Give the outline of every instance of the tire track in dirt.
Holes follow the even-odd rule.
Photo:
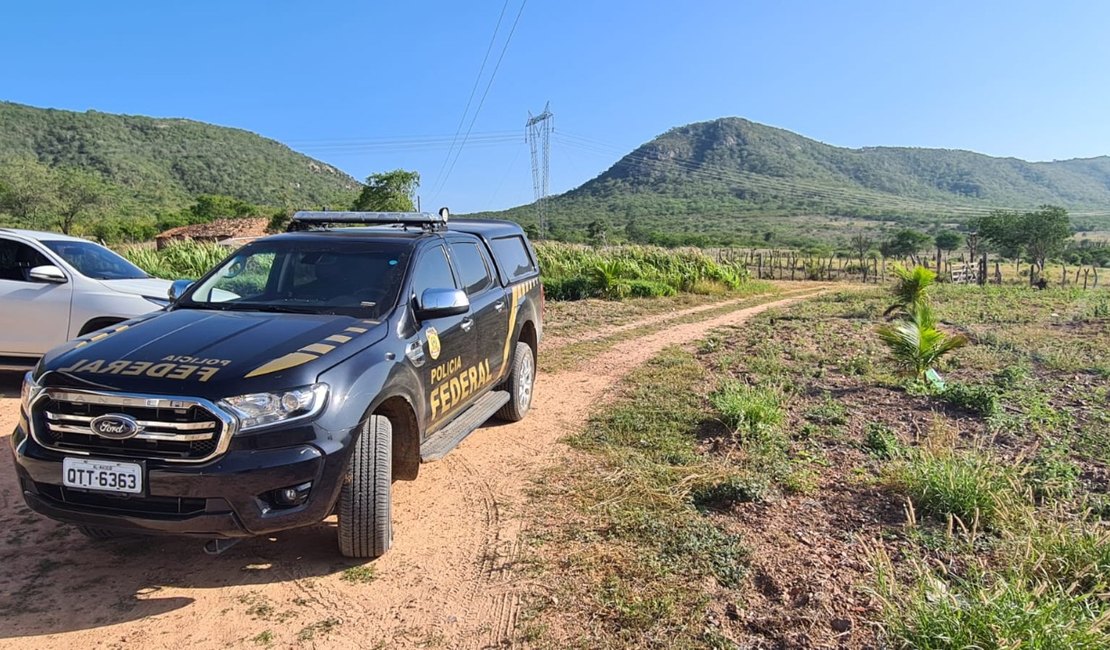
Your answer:
[[[79,603],[88,610],[75,619],[46,625],[37,613],[6,609],[0,647],[56,648],[141,645],[145,647],[255,647],[257,634],[272,634],[274,647],[488,648],[512,645],[522,603],[529,594],[545,594],[544,585],[518,571],[529,488],[545,468],[568,459],[573,452],[559,441],[583,426],[593,406],[608,399],[618,380],[667,346],[691,342],[715,327],[738,324],[765,310],[788,305],[829,290],[816,286],[764,304],[673,326],[621,342],[570,371],[539,374],[533,410],[522,423],[483,426],[443,461],[423,466],[416,481],[394,483],[394,547],[371,565],[374,574],[371,582],[343,581],[344,569],[358,565],[337,557],[333,520],[315,527],[247,541],[215,559],[201,555],[197,541],[157,540],[104,545],[86,541],[48,521],[16,515],[18,498],[9,458],[0,459],[0,493],[9,496],[8,528],[27,530],[27,546],[0,545],[12,562],[0,569],[0,578],[9,588],[35,577],[36,562],[52,553],[72,563],[35,582],[40,606],[62,614]],[[90,568],[112,578],[98,598],[132,607],[124,613],[97,599],[78,599],[71,584]],[[15,400],[0,400],[0,427],[14,424]],[[644,320],[622,328],[644,327]]]
[[[552,336],[545,339],[544,347],[550,350],[557,349],[567,345],[596,341],[624,332],[644,327],[648,327],[669,321],[679,319],[696,314],[746,302],[758,297],[764,294],[753,294],[755,295],[708,303],[685,309],[656,314],[628,323],[595,329],[587,334],[564,336]],[[814,291],[816,286],[824,285],[813,285],[808,287],[783,291],[777,294],[784,298]]]

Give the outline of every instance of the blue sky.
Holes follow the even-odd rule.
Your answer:
[[[1110,2],[892,2],[524,0],[479,0],[464,2],[293,2],[289,1],[93,2],[6,2],[0,37],[0,99],[48,107],[189,118],[255,131],[338,166],[356,177],[399,167],[421,171],[423,207],[450,205],[455,213],[508,207],[531,201],[532,183],[523,122],[549,100],[556,118],[551,157],[551,190],[563,192],[597,175],[631,149],[673,126],[725,116],[742,116],[840,146],[894,145],[969,149],[993,155],[1045,160],[1110,154]],[[520,18],[470,135],[449,177],[440,173],[503,7],[504,17],[464,126],[465,131],[519,10]]]

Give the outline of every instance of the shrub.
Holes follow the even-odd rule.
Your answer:
[[[159,251],[151,248],[133,247],[124,248],[120,252],[124,257],[141,268],[152,276],[169,279],[197,279],[232,253],[232,249],[217,244],[186,241],[171,244]]]
[[[630,280],[628,283],[630,297],[662,297],[673,296],[677,294],[677,290],[670,286],[661,282],[646,280]]]
[[[893,272],[898,280],[893,289],[894,296],[896,301],[884,312],[884,316],[889,316],[894,313],[900,312],[910,316],[914,307],[926,302],[928,288],[935,283],[936,273],[926,267],[916,266],[912,269],[896,264],[893,268]]]
[[[881,423],[868,422],[865,429],[864,448],[877,457],[885,459],[892,459],[899,451],[901,446],[895,432],[889,427]]]
[[[968,384],[953,382],[947,385],[940,394],[941,398],[946,402],[955,406],[988,418],[995,416],[1000,410],[998,390],[991,385],[977,384]]]
[[[878,332],[880,338],[888,347],[896,362],[919,380],[946,354],[967,344],[969,340],[963,335],[947,335],[936,329],[936,320],[930,307],[922,301],[911,306],[908,313],[908,318],[898,323],[880,326]]]
[[[749,386],[737,380],[728,380],[710,395],[710,402],[720,415],[723,422],[733,431],[737,433],[757,435],[782,424],[785,418],[781,393],[775,388]]]
[[[978,452],[954,452],[949,454],[919,449],[893,468],[890,475],[895,487],[909,496],[918,512],[943,518],[950,515],[958,518],[969,528],[977,521],[984,529],[999,529],[1016,516],[1023,513],[1021,496],[1018,489],[1018,473],[1010,465]]]

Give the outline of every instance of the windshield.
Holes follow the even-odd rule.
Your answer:
[[[92,242],[48,240],[41,242],[84,276],[99,280],[142,279],[150,277],[145,272],[114,252]]]
[[[376,319],[395,306],[409,253],[408,246],[386,242],[332,242],[276,241],[259,243],[244,247],[188,292],[179,303],[179,307],[229,310],[340,314]]]

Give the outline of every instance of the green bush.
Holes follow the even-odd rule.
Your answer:
[[[953,382],[946,385],[940,395],[943,400],[950,404],[987,418],[992,417],[999,413],[1000,409],[998,390],[993,386],[984,384],[968,384]]]
[[[701,251],[690,249],[669,250],[650,246],[622,246],[597,248],[554,242],[537,242],[536,249],[548,297],[554,300],[573,300],[591,297],[619,300],[628,297],[652,297],[672,295],[678,292],[724,293],[738,289],[749,279],[745,265],[735,262],[720,262]]]
[[[896,434],[891,428],[881,423],[868,422],[865,429],[864,446],[867,451],[880,458],[887,459],[894,458],[898,453],[901,446]]]
[[[677,290],[669,285],[661,282],[646,280],[630,280],[628,283],[630,297],[665,297],[677,295]]]
[[[186,241],[169,245],[161,250],[143,247],[130,247],[120,250],[121,255],[154,277],[169,279],[196,279],[225,259],[233,250],[217,244]]]
[[[1022,498],[1018,490],[1019,475],[1011,465],[977,452],[938,453],[930,450],[920,450],[908,455],[890,471],[890,476],[895,487],[909,496],[918,512],[943,518],[950,515],[959,518],[969,529],[976,522],[984,529],[999,529],[1019,515],[1024,514]]]
[[[720,415],[723,422],[734,432],[742,434],[758,435],[781,425],[785,418],[781,392],[774,388],[750,386],[736,380],[727,380],[710,397],[710,402]]]

